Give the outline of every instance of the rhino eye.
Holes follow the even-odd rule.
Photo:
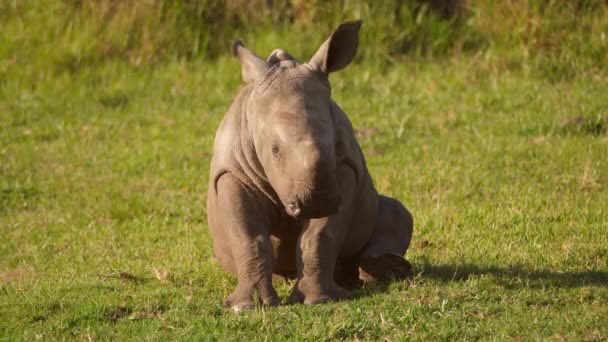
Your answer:
[[[275,155],[276,156],[279,152],[279,146],[277,144],[273,144],[271,148],[273,155]]]

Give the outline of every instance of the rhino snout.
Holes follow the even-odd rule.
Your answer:
[[[291,201],[285,205],[285,210],[288,215],[296,219],[305,218],[317,218],[329,216],[337,211],[340,204],[340,198],[338,194],[333,196],[324,196],[321,198],[315,198],[308,203],[304,204],[299,200]]]

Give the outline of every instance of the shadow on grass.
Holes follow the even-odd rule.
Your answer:
[[[602,271],[567,272],[556,271],[543,269],[539,270],[530,270],[518,265],[514,265],[502,267],[496,266],[489,266],[470,264],[432,264],[428,262],[423,263],[415,266],[414,274],[419,274],[422,279],[426,278],[436,280],[443,282],[462,282],[474,277],[489,276],[495,277],[500,285],[508,288],[529,287],[535,288],[548,287],[573,288],[587,286],[608,286],[608,272]]]
[[[413,273],[408,277],[417,281],[433,280],[445,283],[458,283],[481,277],[493,277],[495,282],[506,289],[530,288],[534,289],[547,288],[575,288],[587,286],[608,286],[608,271],[565,272],[546,270],[531,270],[519,265],[513,265],[504,267],[469,264],[432,264],[426,260],[422,264],[413,264]],[[367,285],[360,285],[351,289],[352,299],[364,298],[376,293],[385,293],[389,291],[390,284],[401,280],[375,282]]]

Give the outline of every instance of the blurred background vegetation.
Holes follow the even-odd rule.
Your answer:
[[[410,58],[429,60],[472,56],[475,63],[487,63],[507,69],[524,69],[555,79],[571,78],[581,71],[605,71],[608,61],[608,0],[395,0],[375,1],[353,0],[328,1],[312,0],[155,0],[120,1],[116,0],[0,0],[0,72],[7,72],[16,68],[27,73],[45,71],[74,73],[84,68],[109,61],[122,61],[137,66],[151,66],[170,60],[212,60],[228,55],[231,40],[242,39],[264,56],[279,45],[302,59],[308,58],[316,47],[337,24],[346,19],[359,18],[363,19],[362,44],[358,58],[385,66]]]

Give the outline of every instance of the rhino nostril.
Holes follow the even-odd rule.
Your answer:
[[[297,204],[292,202],[293,203],[288,203],[286,207],[286,210],[288,214],[294,217],[297,217],[300,213],[301,211]]]

